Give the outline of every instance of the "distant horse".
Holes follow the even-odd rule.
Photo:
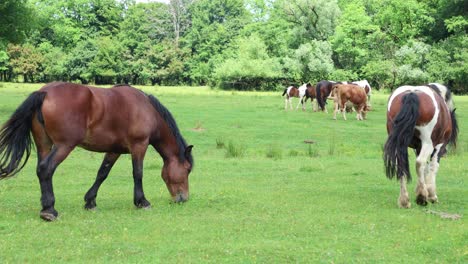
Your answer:
[[[367,104],[370,108],[371,104],[371,94],[372,90],[370,85],[367,80],[362,80],[360,81],[353,81],[352,84],[355,84],[364,89],[367,96]]]
[[[94,183],[84,197],[86,209],[94,209],[96,205],[96,198],[99,187],[107,177],[112,167],[121,154],[130,153],[132,158],[134,185],[134,205],[139,208],[149,208],[150,204],[145,197],[142,184],[143,170],[143,161],[148,145],[153,146],[163,159],[162,177],[174,201],[179,202],[187,201],[189,194],[188,176],[193,166],[191,150],[193,146],[188,146],[181,134],[171,113],[154,97],[127,85],[121,85],[106,89],[61,82],[56,82],[45,85],[38,91],[32,93],[18,108],[0,130],[0,179],[13,176],[23,168],[30,155],[32,143],[30,133],[31,133],[37,148],[38,157],[37,174],[40,183],[42,208],[40,215],[44,220],[51,221],[55,220],[59,213],[54,209],[55,200],[52,183],[52,179],[56,168],[76,146],[92,151],[106,153]],[[21,163],[22,158],[26,153],[25,160]]]
[[[442,97],[434,90],[426,86],[402,86],[395,90],[390,97],[388,102],[387,123],[388,138],[384,148],[384,161],[387,177],[391,179],[396,176],[400,183],[400,194],[398,203],[401,208],[410,208],[410,204],[406,184],[411,178],[408,162],[408,147],[415,149],[416,153],[416,169],[418,176],[418,181],[416,191],[416,203],[420,205],[427,205],[428,200],[433,203],[438,201],[436,193],[436,176],[439,166],[440,159],[446,151],[446,146],[450,144],[455,146],[458,133],[458,127],[454,108],[452,111]]]
[[[310,83],[306,83],[308,84],[303,84],[307,86],[306,87],[304,99],[304,105],[309,98],[311,99],[312,108],[315,113],[317,110],[317,105],[313,103],[314,99],[315,97],[316,99],[316,87],[311,85]]]
[[[294,86],[290,86],[284,90],[282,96],[285,96],[286,94],[285,103],[285,110],[287,110],[287,105],[289,101],[290,108],[291,110],[293,109],[292,106],[291,98],[294,97],[295,97],[299,98],[299,102],[296,108],[296,111],[298,108],[300,103],[302,106],[302,110],[305,110],[303,99],[303,98],[305,94],[306,87],[304,85],[298,88]]]
[[[316,84],[316,95],[317,101],[319,106],[322,111],[328,112],[327,108],[325,107],[327,98],[328,98],[331,92],[333,85],[337,83],[338,82],[322,80]]]
[[[450,112],[454,110],[454,105],[452,97],[451,92],[447,87],[441,84],[437,83],[428,83],[430,84],[425,85],[429,87],[439,94],[444,100],[449,108]]]
[[[335,84],[332,89],[329,98],[333,99],[335,103],[334,117],[332,118],[336,120],[336,116],[337,112],[341,111],[343,115],[344,120],[346,120],[346,108],[348,104],[355,107],[357,113],[356,120],[363,120],[366,118],[366,114],[368,110],[367,105],[367,97],[364,90],[358,86],[353,84]]]

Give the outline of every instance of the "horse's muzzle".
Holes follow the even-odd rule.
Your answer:
[[[178,192],[173,198],[174,202],[179,203],[186,202],[188,199],[188,194],[185,194],[181,192]]]

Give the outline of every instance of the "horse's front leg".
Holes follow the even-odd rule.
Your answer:
[[[41,191],[41,199],[42,209],[40,213],[41,218],[47,221],[51,221],[55,220],[58,216],[58,212],[54,209],[55,202],[55,198],[53,190],[53,186],[52,181],[53,175],[57,167],[68,155],[72,151],[73,147],[71,147],[60,145],[55,145],[51,151],[38,163],[37,170],[37,175],[39,179]]]
[[[95,182],[85,195],[84,197],[85,205],[85,209],[94,209],[96,206],[96,198],[98,190],[101,185],[105,180],[116,161],[120,156],[120,154],[112,153],[106,153],[106,154],[100,168],[99,168]]]
[[[340,110],[342,113],[344,120],[347,120],[346,115],[346,102],[341,102],[341,110]]]
[[[131,147],[132,155],[133,174],[134,182],[134,203],[136,207],[141,208],[150,208],[151,206],[150,202],[146,200],[143,189],[143,185],[142,181],[143,175],[143,162],[144,158],[147,148],[147,143],[145,144],[141,144],[135,145]]]

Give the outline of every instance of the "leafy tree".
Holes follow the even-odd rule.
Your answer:
[[[223,61],[222,54],[224,50],[229,48],[232,40],[238,36],[240,31],[247,22],[248,14],[243,4],[243,0],[233,0],[229,1],[219,0],[201,0],[196,2],[190,7],[192,26],[184,39],[184,44],[192,51],[192,57],[188,63],[190,70],[190,76],[193,82],[202,84],[206,83],[210,80],[212,72],[215,66]]]
[[[10,58],[10,64],[14,73],[23,75],[24,82],[34,82],[35,76],[39,73],[41,65],[43,58],[39,51],[32,45],[27,44],[25,45],[8,45],[8,55]]]
[[[60,47],[55,47],[49,42],[44,42],[39,45],[38,50],[43,56],[42,67],[42,71],[40,75],[40,81],[45,82],[55,81],[60,80],[67,81],[67,70],[65,64],[67,60],[67,56]]]
[[[296,50],[294,52],[291,58],[285,59],[285,66],[289,74],[292,78],[300,81],[301,82],[315,82],[323,79],[327,79],[334,69],[334,65],[331,57],[332,55],[332,49],[329,42],[314,40],[309,43],[303,44]]]
[[[390,60],[376,60],[374,61],[369,61],[362,69],[362,73],[371,84],[378,89],[385,89],[394,90],[395,86],[397,74],[397,68],[394,61]]]
[[[282,1],[283,11],[287,20],[295,25],[293,28],[297,40],[296,43],[296,47],[303,43],[313,39],[321,40],[325,40],[333,34],[338,18],[341,12],[339,8],[336,0],[287,0]]]
[[[34,14],[34,10],[27,0],[4,0],[0,2],[0,46],[5,46],[9,43],[19,43],[26,38],[29,32],[34,28],[36,24]]]
[[[9,68],[9,57],[7,52],[5,51],[7,50],[0,50],[0,81],[9,81],[9,74],[8,76]]]
[[[68,79],[73,80],[80,80],[81,83],[86,84],[93,80],[94,74],[92,70],[89,66],[95,58],[98,51],[95,41],[91,40],[79,42],[77,46],[69,53],[67,61],[65,63],[68,75]]]
[[[281,69],[281,64],[277,58],[270,58],[267,52],[266,46],[258,36],[254,35],[247,38],[239,38],[238,43],[239,48],[237,54],[232,58],[228,59],[218,66],[216,68],[214,76],[219,87],[226,89],[235,89],[248,90],[252,89],[263,90],[274,90],[279,83],[277,81],[282,79],[283,75]]]
[[[366,13],[364,5],[359,2],[352,2],[344,8],[343,14],[340,18],[334,35],[332,36],[331,41],[335,55],[335,62],[338,67],[358,72],[367,62],[371,58],[375,56],[372,51],[373,43],[371,40],[375,39],[379,33],[379,27],[373,23],[370,16]]]

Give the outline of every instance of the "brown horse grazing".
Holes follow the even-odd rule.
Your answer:
[[[334,117],[335,121],[337,112],[341,111],[343,115],[344,120],[346,120],[346,111],[347,105],[351,104],[356,109],[357,115],[357,120],[363,120],[366,118],[366,114],[368,110],[367,105],[367,96],[364,90],[358,86],[353,84],[335,84],[332,89],[329,98],[333,99],[335,103]]]
[[[143,161],[148,145],[153,146],[163,159],[162,177],[174,201],[179,202],[187,201],[189,194],[188,176],[193,166],[191,150],[193,146],[188,146],[181,134],[171,113],[154,97],[127,85],[119,85],[109,89],[98,88],[69,83],[56,82],[45,85],[38,91],[32,93],[20,106],[0,130],[0,178],[11,177],[23,168],[29,156],[32,143],[30,133],[31,132],[37,148],[38,157],[37,174],[40,183],[42,208],[40,215],[44,220],[51,221],[56,219],[58,214],[54,207],[55,199],[52,184],[52,180],[55,169],[69,154],[77,146],[92,151],[106,153],[94,183],[84,197],[86,210],[96,208],[96,198],[99,187],[108,175],[112,167],[121,154],[130,153],[132,158],[134,185],[134,204],[139,208],[149,208],[150,204],[145,197],[142,184],[143,171]],[[21,160],[25,153],[26,157],[21,165]]]
[[[416,169],[418,176],[418,181],[416,191],[417,197],[416,202],[420,205],[427,205],[427,200],[434,203],[438,201],[436,193],[436,184],[435,180],[439,165],[440,157],[445,153],[447,144],[456,145],[458,127],[454,108],[452,112],[442,97],[437,92],[426,86],[402,86],[395,90],[390,97],[388,102],[387,123],[388,138],[385,144],[383,157],[387,176],[390,180],[396,176],[400,183],[400,195],[398,201],[398,205],[403,208],[410,208],[410,204],[406,184],[411,178],[408,162],[408,147],[415,149],[416,153]]]
[[[292,97],[296,97],[300,99],[298,104],[296,108],[296,111],[298,108],[300,103],[302,105],[302,109],[305,110],[303,99],[303,98],[305,94],[305,86],[303,89],[301,85],[300,89],[294,86],[289,86],[289,87],[285,89],[282,95],[283,96],[287,95],[286,96],[285,101],[285,110],[287,110],[287,105],[289,101],[290,108],[292,111],[292,104],[291,99]]]

